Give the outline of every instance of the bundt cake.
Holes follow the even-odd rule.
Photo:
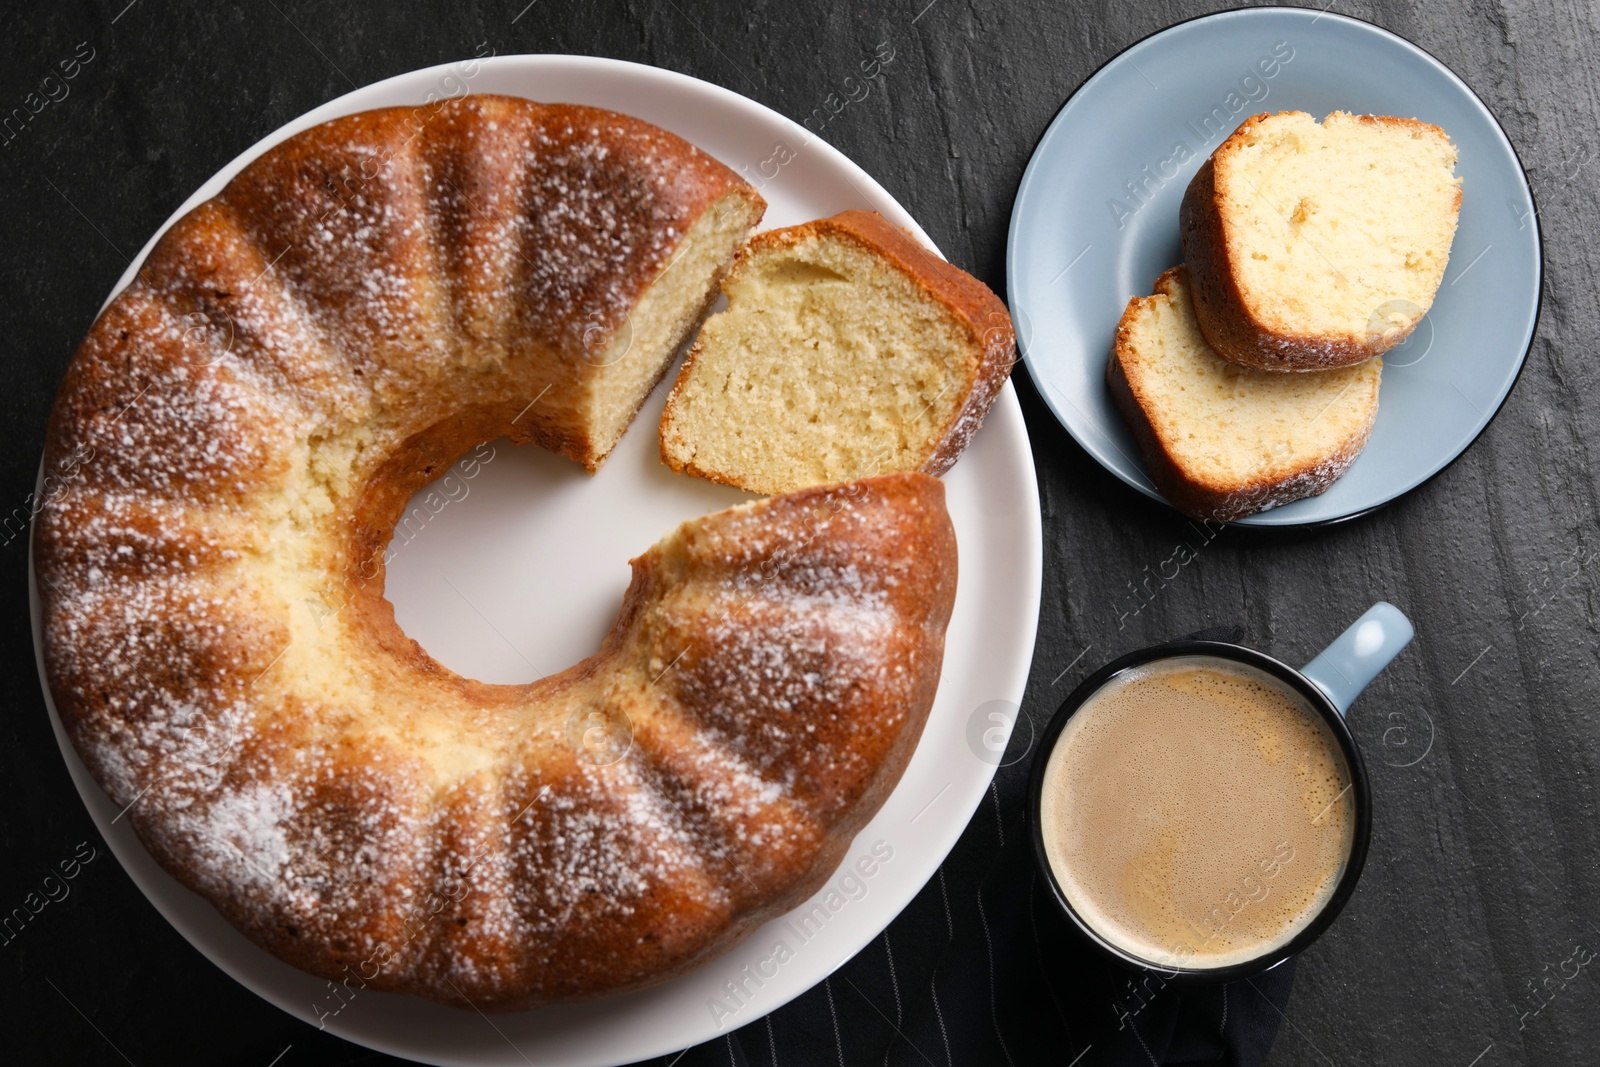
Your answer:
[[[637,561],[619,619],[595,657],[528,685],[488,685],[450,673],[400,632],[384,593],[383,551],[407,498],[475,444],[504,435],[598,466],[711,298],[719,274],[762,211],[760,197],[718,163],[667,132],[607,111],[480,95],[441,104],[358,114],[313,128],[274,147],[163,235],[134,280],[103,312],[71,362],[51,417],[44,463],[57,477],[34,526],[45,673],[63,723],[83,760],[157,861],[262,947],[338,983],[504,1010],[631,989],[681,973],[816,889],[900,775],[933,699],[955,581],[954,541],[939,482],[922,475],[895,475],[753,503],[688,523]]]

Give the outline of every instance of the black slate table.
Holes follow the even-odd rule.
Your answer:
[[[1418,639],[1363,697],[1352,722],[1372,766],[1379,825],[1361,888],[1333,930],[1301,958],[1272,1064],[1436,1063],[1460,1067],[1600,1061],[1600,975],[1548,982],[1576,953],[1600,950],[1600,616],[1599,441],[1600,209],[1600,9],[1586,3],[1338,3],[1337,9],[1407,36],[1455,69],[1499,117],[1528,170],[1541,212],[1547,263],[1542,321],[1518,387],[1482,438],[1444,474],[1378,513],[1328,530],[1262,536],[1226,529],[1174,578],[1145,581],[1193,530],[1107,475],[1060,430],[1021,371],[1016,378],[1033,443],[1045,524],[1045,581],[1039,638],[1024,713],[1036,731],[1078,678],[1121,652],[1212,623],[1240,623],[1248,642],[1301,662],[1376,598],[1393,600],[1417,622]],[[949,257],[1004,293],[1005,233],[1016,185],[1037,138],[1068,95],[1101,64],[1144,35],[1215,7],[1191,2],[991,5],[923,0],[838,8],[811,0],[702,5],[687,0],[591,5],[562,0],[316,5],[294,0],[187,6],[160,0],[91,0],[6,10],[0,42],[0,118],[66,63],[76,72],[0,136],[5,448],[0,451],[0,548],[7,664],[0,911],[21,904],[62,861],[80,861],[69,890],[0,946],[0,1062],[373,1064],[387,1059],[300,1024],[228,980],[167,925],[121,872],[91,825],[59,757],[38,691],[25,604],[26,540],[9,516],[26,516],[52,392],[76,344],[131,255],[194,188],[267,131],[358,84],[486,51],[583,53],[651,63],[718,83],[801,120],[882,40],[897,52],[881,91],[829,124],[827,136],[906,204]],[[845,1062],[886,1059],[887,1035],[839,1044]],[[836,977],[877,982],[871,949]]]

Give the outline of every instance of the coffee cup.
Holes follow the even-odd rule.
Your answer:
[[[1380,601],[1299,670],[1257,650],[1225,641],[1184,639],[1130,653],[1096,671],[1065,700],[1044,732],[1032,769],[1027,802],[1035,863],[1058,908],[1088,943],[1117,963],[1171,980],[1228,981],[1263,973],[1306,948],[1330,926],[1355,889],[1367,854],[1371,830],[1370,789],[1365,767],[1344,715],[1359,693],[1411,641],[1414,627],[1396,607]]]

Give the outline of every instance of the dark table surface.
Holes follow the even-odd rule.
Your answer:
[[[1119,652],[1216,622],[1239,622],[1248,642],[1301,662],[1376,598],[1393,600],[1417,622],[1418,639],[1365,695],[1352,722],[1371,764],[1379,826],[1360,890],[1331,932],[1303,956],[1273,1064],[1600,1062],[1600,974],[1546,983],[1578,951],[1600,950],[1600,718],[1600,529],[1596,529],[1600,426],[1597,338],[1600,10],[1591,3],[1339,3],[1334,10],[1376,22],[1416,42],[1452,67],[1496,113],[1528,170],[1544,225],[1547,270],[1542,321],[1519,384],[1493,425],[1446,473],[1377,513],[1332,529],[1266,537],[1228,529],[1150,601],[1129,586],[1188,535],[1180,518],[1112,479],[1069,439],[1019,372],[1044,511],[1045,579],[1040,633],[1024,713],[1039,727],[1076,680]],[[1146,34],[1214,7],[1190,2],[994,5],[942,0],[837,8],[811,0],[702,5],[685,0],[593,6],[560,0],[314,6],[301,0],[248,0],[235,6],[89,0],[6,10],[0,41],[0,112],[9,113],[63,60],[78,59],[77,76],[0,148],[0,240],[5,408],[0,504],[27,509],[52,394],[75,345],[131,256],[189,192],[258,138],[335,95],[394,74],[479,53],[566,52],[647,62],[726,86],[799,120],[879,41],[893,41],[897,58],[881,92],[829,125],[827,138],[885,184],[952,258],[1004,294],[1004,241],[1015,188],[1038,136],[1068,95],[1101,64]],[[83,841],[99,849],[70,889],[0,950],[0,1061],[118,1063],[379,1063],[386,1058],[312,1030],[233,984],[168,927],[107,853],[66,774],[38,691],[25,604],[26,543],[11,536],[0,549],[9,694],[5,723],[0,908],[18,904]]]

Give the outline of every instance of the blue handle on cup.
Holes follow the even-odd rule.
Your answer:
[[[1325,649],[1301,670],[1333,703],[1342,716],[1365,687],[1414,637],[1414,627],[1407,617],[1391,603],[1379,602],[1362,615]]]

